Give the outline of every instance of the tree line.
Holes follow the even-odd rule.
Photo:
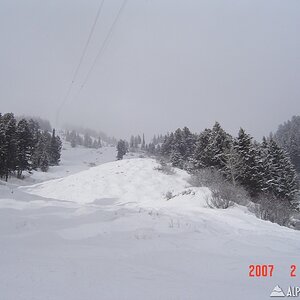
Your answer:
[[[19,178],[22,178],[22,173],[25,171],[31,171],[39,168],[44,172],[48,171],[49,166],[58,165],[60,160],[62,144],[60,139],[56,134],[54,128],[51,133],[47,131],[41,130],[39,123],[32,119],[28,120],[24,118],[17,120],[13,113],[7,113],[3,115],[0,112],[0,177],[5,178],[6,182],[11,175],[15,175]]]
[[[292,118],[283,124],[279,125],[279,126],[278,130],[274,133],[274,138],[276,141],[289,155],[293,164],[298,172],[300,173],[300,116],[293,116]]]
[[[182,168],[192,173],[194,173],[202,169],[211,168],[221,173],[225,180],[231,182],[234,186],[239,185],[244,187],[252,198],[257,197],[262,194],[268,194],[287,202],[288,204],[292,204],[298,193],[298,180],[296,171],[287,152],[280,146],[273,137],[266,138],[260,143],[253,140],[254,139],[241,128],[236,138],[228,134],[217,121],[211,129],[206,129],[199,134],[191,133],[187,127],[177,129],[176,131],[166,135],[161,147],[155,148],[153,152],[168,159],[174,167]]]
[[[75,132],[77,135],[82,136],[88,135],[89,136],[94,140],[97,140],[97,142],[100,138],[102,146],[104,145],[104,144],[112,146],[116,146],[117,145],[117,141],[115,137],[113,137],[109,136],[102,131],[98,131],[93,129],[79,126],[75,126],[69,124],[64,126],[64,129],[66,133],[68,132],[70,133]],[[80,145],[78,142],[77,145]]]
[[[85,146],[83,147],[98,149],[102,147],[102,144],[101,139],[99,136],[96,140],[95,138],[93,139],[87,131],[83,136],[74,130],[70,131],[67,130],[65,135],[66,141],[70,142],[72,148],[76,147],[78,145]]]

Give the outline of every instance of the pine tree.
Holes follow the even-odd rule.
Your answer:
[[[180,168],[183,168],[184,162],[183,158],[181,154],[178,150],[179,149],[174,149],[171,154],[170,156],[170,160],[172,164],[172,166]]]
[[[134,149],[138,149],[139,142],[138,137],[134,137]]]
[[[145,150],[145,139],[144,134],[143,132],[142,142],[141,149],[144,150]]]
[[[140,135],[138,135],[137,138],[137,143],[139,146],[142,142]]]
[[[16,157],[17,148],[16,133],[16,120],[13,113],[7,113],[3,115],[2,120],[4,128],[5,136],[5,143],[2,147],[4,153],[3,172],[5,176],[5,180],[7,181],[10,174],[16,170],[16,162],[17,164]]]
[[[186,162],[190,161],[192,157],[195,150],[196,144],[196,136],[190,132],[189,128],[185,127],[184,127],[182,131],[182,138],[183,142],[185,145],[185,149],[183,157],[184,161]]]
[[[117,159],[119,160],[123,159],[123,156],[127,153],[127,149],[126,142],[123,140],[119,140],[118,144],[117,145]]]
[[[172,133],[166,135],[163,143],[161,147],[161,155],[165,157],[169,157],[173,149],[174,138],[174,134]]]
[[[130,139],[130,149],[132,152],[135,146],[135,140],[133,134]]]
[[[239,173],[237,174],[237,178],[238,182],[248,190],[250,196],[254,196],[258,195],[261,191],[261,182],[260,173],[258,167],[259,163],[256,150],[252,142],[252,137],[248,134],[241,128],[238,135],[237,139],[235,139],[234,144],[234,148],[237,153],[239,157],[239,166],[238,164]]]
[[[84,141],[83,143],[84,147],[91,148],[92,146],[92,139],[88,133],[85,133],[84,137]]]
[[[191,160],[192,164],[194,170],[198,170],[202,168],[210,167],[211,165],[211,155],[208,153],[207,148],[212,134],[211,129],[206,129],[201,133],[200,133],[197,139],[194,153]]]
[[[48,160],[50,165],[58,165],[60,160],[61,153],[62,143],[59,137],[55,135],[55,129],[53,129],[51,138],[50,145],[48,152]]]
[[[224,168],[225,166],[226,157],[226,153],[230,148],[231,137],[223,130],[218,122],[216,122],[212,128],[207,147],[206,152],[210,157],[208,159],[210,162],[210,166],[212,166],[220,170]]]
[[[184,163],[184,159],[186,152],[186,148],[188,146],[184,143],[183,136],[182,132],[180,128],[179,128],[175,131],[174,136],[173,142],[172,144],[172,148],[170,156],[170,160],[173,166],[181,168],[183,168]]]
[[[23,170],[31,170],[31,149],[33,142],[33,137],[29,127],[29,125],[26,119],[21,119],[18,124],[16,129],[17,149],[16,165],[17,169],[17,174],[18,178],[21,178]]]
[[[271,138],[268,143],[267,154],[267,173],[265,185],[265,190],[274,195],[280,199],[285,199],[291,202],[293,201],[298,190],[298,185],[296,172],[287,153]]]
[[[43,131],[45,132],[40,133],[38,142],[36,146],[32,161],[33,165],[35,169],[44,167],[43,168],[43,170],[47,170],[45,172],[47,171],[50,163],[49,153],[50,153],[51,138],[51,134],[48,134],[50,133]]]
[[[5,174],[6,153],[6,147],[5,130],[4,123],[2,120],[2,116],[0,112],[0,177],[2,178]]]
[[[149,143],[148,148],[148,152],[153,155],[156,154],[156,149],[154,143]]]
[[[48,153],[45,151],[44,150],[41,154],[40,159],[40,168],[42,172],[47,172],[49,168],[49,160]]]
[[[281,148],[282,148],[287,152],[290,157],[293,164],[298,172],[300,172],[300,116],[293,116],[292,119],[279,126],[278,130],[277,131],[274,136],[274,138]]]

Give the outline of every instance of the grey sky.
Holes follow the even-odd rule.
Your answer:
[[[193,131],[199,131],[210,126],[217,120],[232,134],[236,134],[240,125],[257,138],[277,128],[278,124],[300,113],[300,0],[246,0],[129,0],[106,49],[100,58],[88,82],[78,96],[78,90],[123,0],[106,0],[92,40],[78,77],[68,101],[61,112],[61,122],[70,122],[103,130],[109,134],[121,137],[144,132],[148,136],[169,131],[187,125]],[[65,95],[94,19],[100,0],[0,0],[0,83],[0,111],[40,115],[54,122],[57,109]]]

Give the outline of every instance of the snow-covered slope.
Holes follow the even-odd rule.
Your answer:
[[[209,189],[190,187],[187,181],[188,174],[180,170],[169,176],[157,170],[156,160],[145,158],[110,162],[64,177],[10,191],[9,186],[0,186],[0,284],[1,298],[10,300],[47,299],[63,300],[136,299],[268,299],[273,288],[277,285],[286,290],[289,285],[300,285],[296,278],[290,276],[290,265],[300,263],[300,233],[256,218],[244,208],[237,206],[224,210],[210,209],[205,202],[210,195]],[[250,264],[275,264],[275,269],[272,277],[248,277]]]
[[[45,173],[38,171],[33,171],[33,173],[29,178],[31,182],[39,182],[56,178],[60,178],[88,169],[92,166],[94,166],[115,160],[116,154],[116,147],[105,147],[98,149],[92,149],[79,146],[72,148],[69,143],[63,140],[63,144],[61,161],[59,166],[50,167],[49,171]]]
[[[62,200],[73,201],[80,203],[90,203],[97,201],[100,205],[103,198],[106,202],[110,199],[119,204],[129,204],[139,206],[147,206],[153,208],[158,208],[176,202],[178,197],[183,198],[182,201],[194,201],[203,205],[205,201],[205,197],[209,196],[209,190],[205,188],[191,188],[187,181],[189,175],[184,171],[177,169],[175,174],[171,175],[167,175],[157,170],[158,165],[154,159],[136,158],[138,159],[128,159],[107,163],[67,177],[50,181],[25,188],[27,192],[44,197],[49,197]],[[173,196],[177,196],[168,201],[166,197],[167,193]],[[185,203],[187,207],[192,203]]]

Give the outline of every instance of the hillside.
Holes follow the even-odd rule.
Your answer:
[[[0,289],[4,299],[142,299],[268,299],[273,288],[279,284],[283,289],[290,285],[297,285],[297,278],[289,277],[290,265],[299,262],[300,245],[299,232],[257,219],[243,207],[236,206],[225,210],[210,209],[205,202],[211,192],[206,188],[189,187],[187,172],[176,169],[175,174],[167,175],[157,170],[157,161],[146,158],[136,158],[109,162],[89,168],[87,164],[74,167],[82,149],[66,149],[56,177],[37,184],[12,189],[9,184],[0,186],[0,238],[1,248],[0,263],[2,271],[0,275]],[[248,278],[249,264],[275,264],[275,270],[272,278]],[[97,159],[104,162],[110,151],[113,155],[113,149],[106,148],[101,150]],[[172,198],[166,199],[167,192],[172,192]],[[56,171],[54,167],[50,173],[53,178]],[[66,170],[73,170],[69,176]],[[75,161],[72,168],[72,155]]]

